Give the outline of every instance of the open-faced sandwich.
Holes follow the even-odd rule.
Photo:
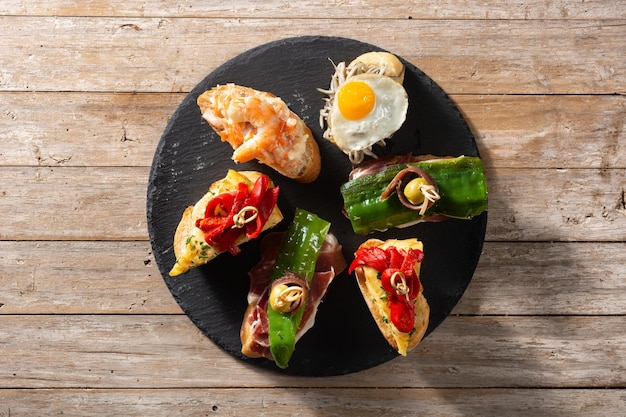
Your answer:
[[[419,275],[422,260],[424,256],[422,242],[415,239],[381,241],[377,239],[368,239],[357,249],[354,259],[349,268],[349,273],[355,272],[359,287],[374,319],[385,339],[400,354],[404,356],[420,342],[428,328],[430,309],[424,294]]]
[[[246,162],[255,159],[284,175],[299,182],[308,183],[316,180],[321,168],[321,159],[319,149],[311,131],[302,119],[293,112],[280,98],[269,92],[258,91],[251,88],[230,83],[217,86],[205,92],[198,97],[197,102],[203,117],[220,136],[222,141],[228,142],[234,149],[232,159],[236,162]]]
[[[324,105],[320,112],[320,124],[324,130],[324,138],[332,142],[348,156],[353,164],[359,164],[367,154],[373,156],[372,146],[376,144],[384,145],[386,139],[392,136],[404,123],[408,108],[408,96],[403,86],[405,67],[395,55],[385,52],[369,52],[358,57],[346,66],[345,61],[337,64],[328,89],[318,89],[327,96]]]
[[[487,186],[482,160],[478,157],[437,157],[430,155],[415,157],[408,155],[387,157],[369,160],[352,171],[348,182],[342,185],[341,191],[344,201],[344,211],[350,219],[354,232],[358,234],[367,234],[374,231],[382,231],[395,227],[404,227],[426,221],[439,221],[447,218],[470,219],[487,210]]]
[[[259,236],[261,232],[273,227],[284,218],[277,205],[279,189],[267,175],[254,171],[241,171],[229,170],[224,179],[212,183],[207,193],[194,205],[186,208],[175,232],[173,245],[176,261],[169,273],[172,277],[186,272],[192,268],[207,263],[221,253],[227,251],[234,255],[238,254],[240,250],[239,245]]]
[[[249,272],[250,284],[248,296],[248,307],[244,315],[240,333],[243,355],[253,358],[264,357],[274,361],[279,368],[286,368],[295,348],[295,344],[304,333],[312,327],[319,305],[335,275],[340,273],[346,266],[340,245],[335,236],[329,233],[330,223],[305,210],[297,209],[292,223],[286,232],[273,232],[265,236],[261,242],[261,261]]]

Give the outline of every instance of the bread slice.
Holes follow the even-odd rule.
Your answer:
[[[176,261],[169,273],[170,276],[175,276],[186,272],[190,269],[207,263],[216,257],[220,252],[206,242],[203,231],[195,226],[196,220],[204,217],[204,213],[209,201],[217,195],[236,190],[239,183],[243,182],[251,186],[262,173],[254,171],[241,171],[229,170],[226,177],[211,184],[207,193],[193,206],[188,206],[183,213],[174,235],[173,249],[176,257]],[[264,230],[272,228],[282,220],[283,215],[276,205],[263,229]],[[239,245],[250,240],[243,234],[234,242]]]
[[[269,340],[259,341],[253,331],[255,328],[255,321],[254,312],[257,307],[256,302],[248,305],[243,316],[243,321],[240,330],[240,337],[242,345],[241,353],[245,356],[251,358],[258,358],[265,357],[272,360],[269,344]]]
[[[281,99],[273,94],[230,83],[217,86],[201,94],[197,100],[202,116],[221,138],[232,146],[234,150],[232,158],[235,162],[246,162],[254,159],[274,169],[283,175],[302,183],[313,182],[318,176],[321,169],[321,158],[318,145],[310,129],[302,119],[292,111],[288,107]]]
[[[284,166],[277,166],[275,169],[282,174],[301,183],[308,183],[312,182],[318,177],[321,170],[321,157],[318,145],[309,127],[302,121],[303,129],[305,133],[302,137],[306,139],[301,139],[305,144],[305,150],[298,160],[299,164],[284,164]]]
[[[420,281],[420,290],[415,302],[414,315],[415,321],[413,330],[408,333],[400,332],[393,324],[390,319],[390,312],[386,301],[387,293],[382,287],[378,272],[373,268],[365,265],[356,267],[355,272],[359,288],[370,311],[383,336],[394,349],[404,356],[420,342],[426,332],[429,322],[430,308],[426,299],[423,294],[423,288]],[[369,239],[359,247],[380,247],[384,249],[392,246],[397,248],[406,250],[410,248],[423,250],[423,243],[415,239],[398,240],[394,239],[383,241],[376,239]],[[419,280],[420,262],[415,268]]]
[[[393,54],[386,52],[369,52],[361,55],[354,59],[348,66],[349,69],[358,66],[360,67],[354,72],[355,75],[362,73],[373,72],[382,74],[391,78],[399,84],[403,83],[405,72],[405,68],[401,61]]]

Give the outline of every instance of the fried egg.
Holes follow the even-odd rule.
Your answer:
[[[401,82],[396,78],[384,75],[384,68],[369,69],[364,73],[362,65],[351,65],[346,68],[343,62],[336,66],[329,90],[320,90],[328,95],[325,106],[320,112],[320,122],[322,127],[327,126],[323,136],[332,142],[348,156],[353,164],[358,164],[363,160],[365,155],[375,156],[372,150],[373,145],[377,144],[384,145],[386,139],[390,137],[401,127],[405,120],[408,107],[408,96]]]

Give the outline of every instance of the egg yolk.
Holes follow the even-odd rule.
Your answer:
[[[362,81],[350,81],[342,86],[337,93],[337,104],[341,113],[346,119],[353,120],[358,120],[368,115],[374,107],[376,99],[373,89],[366,83]]]

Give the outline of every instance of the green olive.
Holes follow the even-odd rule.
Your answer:
[[[404,195],[411,204],[418,205],[424,203],[424,195],[420,189],[423,185],[427,185],[428,183],[424,178],[418,177],[408,182],[405,187],[403,191]]]

